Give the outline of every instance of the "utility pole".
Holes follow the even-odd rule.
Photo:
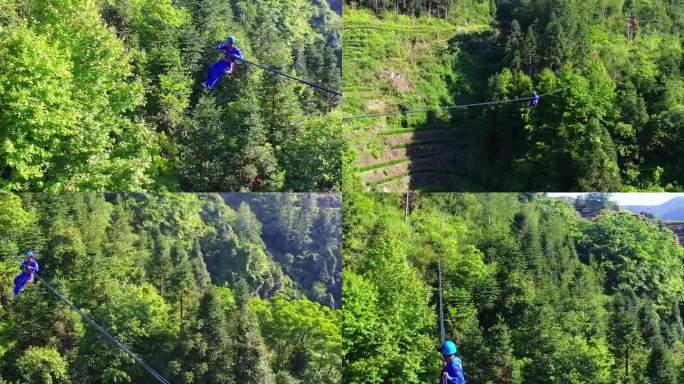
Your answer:
[[[406,224],[409,214],[409,205],[410,195],[410,191],[407,191],[406,195],[405,204],[405,210],[404,221]]]
[[[438,273],[439,307],[440,335],[440,347],[444,345],[444,342],[446,338],[445,331],[444,321],[443,302],[442,274],[442,268],[441,261],[442,255],[440,251],[438,262]],[[447,384],[443,373],[440,377],[440,384]],[[440,216],[440,233],[441,235],[443,220],[443,213]]]
[[[443,298],[442,277],[441,254],[438,263],[438,273],[439,305],[440,327],[440,344],[443,344],[446,338],[445,331],[444,319],[443,304]]]
[[[631,15],[627,17],[627,45],[629,46],[631,38]]]
[[[440,328],[440,343],[443,344],[446,338],[445,333],[444,319],[443,304],[443,299],[442,276],[442,264],[441,262],[442,258],[442,254],[440,251],[438,262],[438,278],[439,300],[439,306]],[[443,213],[440,217],[440,236],[443,229]]]

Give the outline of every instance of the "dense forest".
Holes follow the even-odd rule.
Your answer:
[[[215,47],[232,34],[246,59],[339,91],[341,83],[341,17],[323,0],[2,0],[0,8],[0,191],[194,191],[205,192],[259,190],[320,191],[337,190],[340,182],[341,125],[338,98],[243,62],[236,63],[235,73],[225,76],[210,93],[202,87],[209,65],[223,57]]]
[[[260,383],[264,384],[341,383],[341,313],[338,309],[341,303],[341,217],[339,196],[296,194],[222,195],[168,194],[0,194],[0,383],[156,383],[153,378],[40,283],[29,284],[16,299],[12,299],[12,282],[25,251],[34,250],[41,267],[40,275],[172,383]]]
[[[458,343],[468,384],[548,383],[633,383],[684,384],[684,252],[673,233],[656,221],[621,210],[600,195],[590,195],[574,203],[537,194],[488,194],[411,194],[407,200],[405,194],[358,194],[345,196],[343,234],[345,259],[343,289],[344,299],[343,345],[344,373],[346,383],[437,383],[440,373],[438,302],[438,267],[441,263],[446,336]],[[578,208],[600,213],[591,220],[578,215]]]
[[[389,113],[493,101],[501,104],[349,120],[347,126],[356,145],[347,162],[351,172],[359,173],[366,186],[390,190],[406,190],[407,186],[425,190],[580,191],[653,190],[678,190],[684,187],[684,172],[678,150],[683,144],[681,131],[684,126],[684,46],[684,4],[680,1],[479,0],[457,1],[375,1],[347,0],[345,12],[344,87],[347,116]],[[538,106],[530,110],[525,99],[535,91],[542,96]]]

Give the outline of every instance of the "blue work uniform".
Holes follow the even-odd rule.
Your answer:
[[[15,278],[14,281],[15,287],[13,293],[14,297],[18,296],[21,291],[27,283],[33,280],[34,274],[39,271],[39,267],[38,263],[34,260],[30,261],[26,260],[20,264],[20,268],[23,272]]]
[[[446,376],[446,384],[465,384],[465,380],[463,372],[462,363],[460,358],[453,356],[451,359],[447,360],[443,370],[443,376]]]
[[[535,92],[534,92],[532,97],[528,104],[528,108],[532,108],[538,105],[540,98],[540,96]]]
[[[227,72],[232,69],[234,63],[238,60],[243,58],[241,51],[234,45],[230,49],[226,44],[222,44],[216,47],[223,52],[225,56],[225,58],[211,65],[208,70],[208,78],[204,84],[208,90],[212,90],[220,78]]]

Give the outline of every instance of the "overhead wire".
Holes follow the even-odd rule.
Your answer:
[[[469,108],[517,102],[530,100],[534,97],[527,97],[523,98],[519,98],[507,100],[501,100],[467,104],[444,106],[435,108],[417,109],[402,111],[362,115],[350,116],[343,118],[343,120],[350,120],[375,117],[402,115],[406,115],[434,111],[456,109],[465,109]],[[568,88],[562,88],[551,92],[549,92],[539,95],[539,97],[549,96],[567,89]]]
[[[350,120],[366,118],[401,115],[405,115],[443,110],[456,109],[464,109],[474,107],[486,106],[500,104],[523,101],[528,101],[532,99],[531,97],[507,100],[493,101],[460,105],[445,106],[434,108],[419,109],[393,112],[360,115],[343,117],[343,120]],[[561,11],[561,8],[549,1],[530,0],[532,1],[518,0],[508,0],[500,2],[513,6],[521,6],[525,4],[528,4],[534,7],[539,7],[549,10]],[[566,89],[564,88],[555,91],[539,95],[541,97],[551,95]],[[501,47],[493,47],[496,49],[500,49],[504,50],[507,48]]]
[[[172,384],[155,370],[140,357],[129,349],[126,345],[121,342],[107,331],[75,305],[65,296],[59,291],[53,287],[44,279],[36,273],[33,275],[50,291],[64,302],[68,306],[75,311],[87,322],[95,328],[98,332],[133,359],[161,384]]]
[[[440,334],[440,346],[443,346],[446,339],[446,334],[444,321],[443,300],[442,273],[442,252],[440,252],[438,259],[438,288],[439,310]],[[440,235],[443,229],[443,213],[440,216]],[[446,380],[443,375],[440,378],[440,384],[444,384]]]
[[[441,253],[438,262],[438,279],[439,301],[439,309],[440,331],[440,343],[443,344],[446,338],[446,334],[444,322],[443,301],[442,275],[442,266]]]
[[[290,75],[281,70],[277,68],[261,64],[233,55],[230,56],[245,63],[259,68],[266,71],[282,76],[294,81],[301,83],[310,87],[318,90],[338,97],[342,97],[342,93],[317,83],[313,82]]]

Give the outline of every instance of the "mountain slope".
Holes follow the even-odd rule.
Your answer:
[[[658,219],[666,221],[680,221],[684,220],[684,197],[677,197],[661,204],[653,206],[624,206],[624,208],[636,213],[646,212],[656,216]]]
[[[404,191],[408,188],[435,190],[539,191],[640,190],[681,189],[684,184],[684,163],[678,151],[684,144],[683,136],[676,133],[682,124],[684,71],[681,64],[684,9],[679,2],[663,0],[611,3],[596,0],[492,1],[401,1],[347,0],[345,4],[344,90],[345,100],[343,107],[347,115],[382,114],[346,121],[357,162],[347,172],[355,172],[368,189]],[[393,138],[394,133],[414,134],[420,130],[453,130],[449,141],[442,132],[425,141],[412,137]],[[542,97],[534,108],[527,107],[534,90]],[[484,30],[467,30],[480,22]],[[436,108],[450,105],[456,107],[446,110]]]
[[[482,23],[464,23],[459,25],[437,18],[420,17],[416,18],[388,13],[381,18],[367,10],[344,7],[343,77],[344,91],[343,109],[346,116],[362,116],[368,114],[396,113],[403,110],[428,108],[449,104],[474,101],[472,93],[467,89],[485,87],[490,68],[486,65],[487,55],[457,55],[460,40],[483,33],[490,27]],[[460,190],[466,188],[462,176],[467,175],[472,152],[467,148],[472,144],[472,125],[465,119],[454,119],[447,111],[406,116],[366,117],[347,121],[346,127],[356,159],[354,168],[344,171],[357,174],[367,188],[381,191],[414,189]],[[461,88],[461,94],[454,94],[455,87]]]

